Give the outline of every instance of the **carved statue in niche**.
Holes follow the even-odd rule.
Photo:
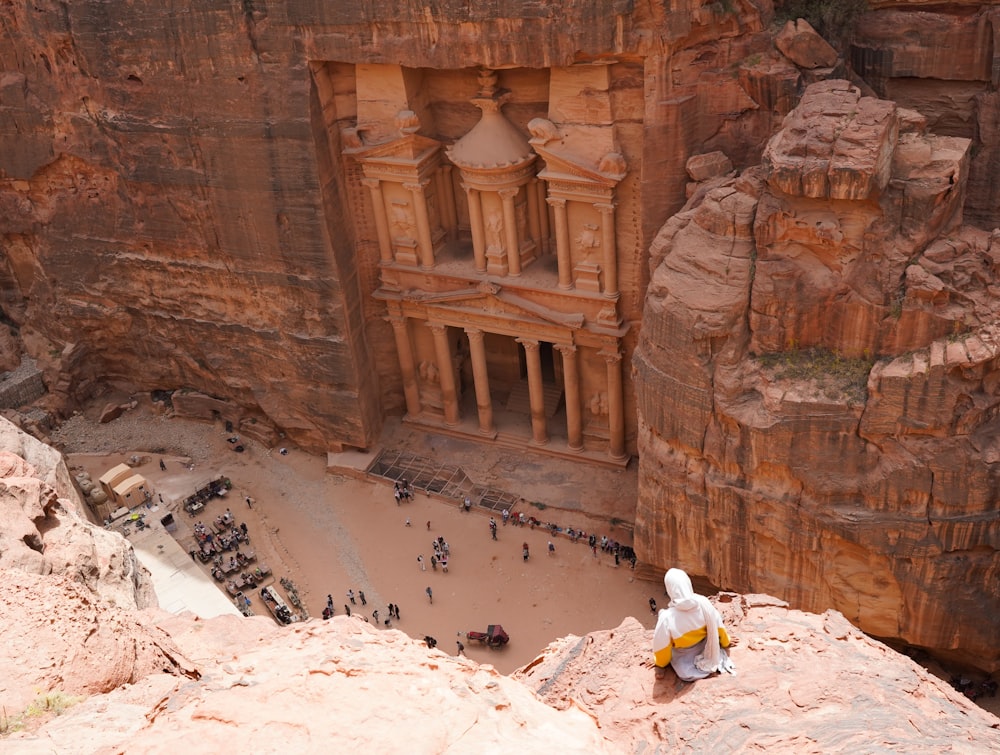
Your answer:
[[[487,243],[488,249],[498,250],[503,248],[502,241],[503,218],[501,213],[496,210],[492,210],[489,214],[486,223]]]
[[[435,385],[438,383],[439,377],[438,369],[433,361],[423,360],[418,364],[418,373],[422,381],[430,385]]]
[[[413,225],[408,208],[408,203],[402,203],[392,202],[391,221],[394,228],[397,228],[399,237],[410,238]]]
[[[515,218],[519,232],[518,236],[523,239],[527,235],[526,232],[528,230],[527,209],[527,205],[525,201],[520,201],[515,204]]]
[[[599,232],[599,226],[592,224],[584,224],[581,233],[576,237],[575,242],[580,251],[585,253],[600,246],[601,242]]]
[[[589,407],[592,414],[596,417],[603,417],[608,415],[608,398],[606,392],[598,392],[591,397],[589,403]]]

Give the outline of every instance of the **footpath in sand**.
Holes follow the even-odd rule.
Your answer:
[[[389,602],[399,605],[401,619],[390,625],[416,638],[435,637],[441,650],[455,654],[460,639],[466,655],[508,673],[529,662],[553,639],[618,626],[625,616],[634,616],[651,629],[650,596],[662,602],[662,585],[637,580],[625,560],[616,568],[614,556],[543,530],[503,525],[498,514],[497,541],[490,539],[488,510],[464,513],[459,506],[417,492],[413,500],[396,505],[391,482],[329,473],[326,459],[290,448],[286,456],[241,437],[245,452],[236,454],[222,425],[164,418],[143,404],[104,426],[83,414],[71,418],[53,435],[71,467],[86,469],[94,479],[117,464],[137,455],[144,461],[134,469],[147,478],[165,503],[145,520],[157,528],[165,511],[173,512],[178,527],[174,535],[187,552],[196,521],[210,522],[230,507],[237,522],[246,523],[257,559],[271,567],[275,585],[282,576],[294,581],[311,617],[320,617],[329,593],[339,616],[349,607],[372,622],[376,609],[383,628]],[[425,435],[389,426],[382,442],[459,465],[476,481],[546,505],[525,510],[539,520],[596,533],[631,546],[630,531],[610,521],[630,521],[635,499],[634,473],[594,469],[583,464],[522,458],[516,452],[498,451],[456,439]],[[215,498],[193,519],[179,505],[203,483],[220,476],[231,478],[233,489],[225,499]],[[502,624],[512,640],[504,649],[492,650],[464,638],[467,630],[483,631],[493,623]],[[449,573],[431,568],[432,540],[441,536],[450,544]],[[254,612],[271,619],[256,590],[251,590]],[[530,558],[523,561],[522,544],[528,543]],[[207,578],[210,565],[196,564]],[[356,594],[354,606],[347,598],[349,588]],[[599,519],[588,514],[588,509],[602,511]],[[546,548],[550,539],[556,547],[552,555]],[[356,596],[363,590],[367,606]],[[433,604],[425,592],[431,587]]]

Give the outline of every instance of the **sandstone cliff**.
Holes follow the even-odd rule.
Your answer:
[[[994,288],[998,251],[992,235],[959,224],[969,164],[968,140],[930,134],[922,117],[891,102],[863,96],[845,81],[812,85],[765,150],[763,166],[706,186],[662,230],[652,249],[652,274],[642,337],[634,363],[640,392],[641,440],[637,550],[644,559],[661,566],[678,563],[730,589],[773,593],[808,611],[834,607],[869,633],[933,649],[991,670],[1000,667],[992,617],[1000,608],[1000,536],[996,485],[998,313]]]

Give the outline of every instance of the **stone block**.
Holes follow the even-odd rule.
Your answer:
[[[688,174],[692,180],[698,182],[726,175],[733,170],[733,163],[721,150],[709,153],[694,155],[688,159],[685,167]]]
[[[836,64],[838,57],[836,50],[818,34],[812,26],[804,18],[793,21],[789,20],[775,38],[775,45],[787,58],[800,67],[808,69],[831,67]]]

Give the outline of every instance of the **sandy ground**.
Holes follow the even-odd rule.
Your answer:
[[[311,616],[319,617],[330,593],[338,616],[344,613],[348,589],[365,593],[367,607],[357,598],[350,610],[371,620],[376,609],[382,625],[390,602],[399,605],[401,619],[390,624],[416,638],[434,636],[440,649],[456,654],[459,639],[468,657],[491,664],[504,674],[530,662],[552,639],[617,626],[627,616],[634,616],[651,628],[650,596],[662,602],[662,587],[636,579],[626,563],[616,567],[613,556],[599,551],[596,558],[586,543],[551,537],[545,530],[499,525],[497,541],[490,539],[488,511],[463,512],[457,506],[417,493],[413,501],[397,505],[389,482],[356,479],[328,473],[326,459],[291,448],[286,456],[244,438],[245,453],[234,453],[222,425],[162,418],[142,406],[103,426],[82,414],[72,418],[55,435],[71,467],[87,469],[95,479],[117,464],[137,456],[135,470],[146,476],[178,521],[176,536],[186,550],[193,540],[192,526],[198,521],[208,522],[230,508],[238,522],[246,522],[257,557],[273,568],[275,581],[283,576],[294,580]],[[202,484],[221,475],[231,478],[234,488],[226,499],[213,499],[195,519],[188,516],[178,504]],[[467,630],[484,631],[491,623],[501,623],[512,639],[507,647],[496,651],[466,639]],[[540,519],[591,531],[595,522],[582,511],[548,510],[530,510]],[[449,572],[431,569],[432,540],[440,535],[450,544]],[[605,524],[603,534],[629,542],[628,533]],[[587,473],[583,466],[576,499],[587,497]],[[253,608],[258,615],[269,615],[256,595]],[[530,559],[523,561],[522,544],[529,545]],[[554,555],[547,552],[549,539],[556,545]],[[425,557],[423,571],[417,555]],[[433,603],[425,593],[431,587]]]

